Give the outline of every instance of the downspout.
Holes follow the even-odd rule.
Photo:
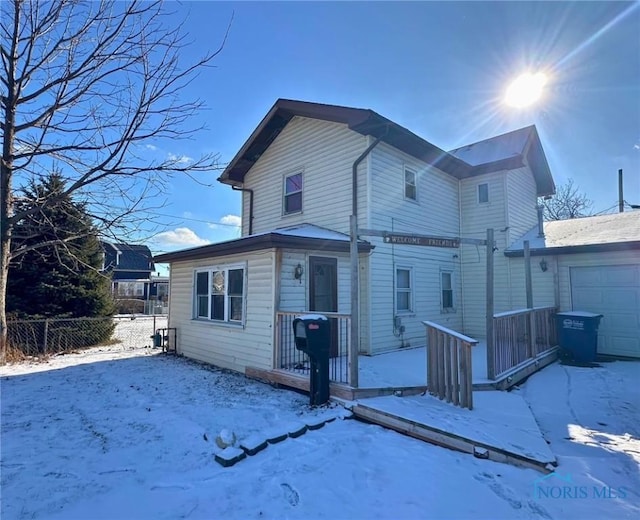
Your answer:
[[[352,168],[352,214],[350,218],[350,254],[351,276],[351,320],[349,362],[349,380],[352,387],[358,388],[358,372],[359,336],[359,261],[357,241],[357,211],[358,207],[357,200],[358,196],[357,171],[359,165],[388,133],[388,127],[386,127],[384,132],[372,143],[368,146],[365,150],[354,162]]]
[[[237,191],[245,192],[249,193],[250,198],[249,207],[249,218],[248,235],[252,235],[253,229],[253,220],[254,198],[254,193],[252,189],[241,187],[235,186],[237,185],[232,185],[232,190]]]
[[[388,127],[385,127],[385,130],[382,135],[377,138],[373,143],[368,146],[365,150],[354,162],[352,168],[352,215],[357,217],[357,211],[358,207],[357,200],[358,195],[357,174],[357,169],[359,165],[379,143],[388,133]]]

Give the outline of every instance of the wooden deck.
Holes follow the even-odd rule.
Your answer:
[[[350,401],[361,399],[391,395],[408,396],[426,393],[428,389],[425,384],[411,384],[418,382],[414,376],[407,379],[407,384],[403,384],[403,378],[392,378],[385,381],[380,386],[373,386],[370,372],[367,378],[363,378],[369,385],[365,387],[354,388],[346,384],[330,382],[330,396]],[[472,386],[473,391],[507,390],[525,379],[535,372],[554,362],[558,357],[557,348],[540,355],[536,358],[525,362],[504,374],[494,381],[481,377],[474,378]],[[268,370],[251,367],[246,367],[245,376],[307,392],[309,391],[309,376],[285,370]]]

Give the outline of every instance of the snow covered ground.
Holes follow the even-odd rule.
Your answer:
[[[56,357],[44,364],[28,364],[0,367],[2,427],[1,480],[1,518],[118,519],[172,518],[354,518],[631,518],[640,515],[640,471],[638,363],[612,363],[596,369],[553,366],[532,377],[518,392],[529,402],[560,463],[558,472],[573,479],[574,485],[612,487],[621,498],[553,498],[555,487],[567,486],[557,475],[548,480],[540,473],[478,459],[424,443],[378,427],[350,420],[336,420],[319,429],[274,445],[226,469],[214,461],[216,436],[224,429],[233,431],[239,440],[329,414],[345,415],[338,408],[310,410],[306,396],[248,380],[244,377],[171,356],[158,355],[154,349],[126,350],[114,345]],[[557,484],[547,496],[538,496],[543,485],[546,491]]]

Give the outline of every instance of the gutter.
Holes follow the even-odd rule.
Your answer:
[[[620,242],[593,244],[589,244],[570,246],[561,246],[533,249],[530,250],[530,255],[535,256],[571,254],[618,251],[635,250],[640,250],[640,241],[627,241],[625,242]],[[510,257],[524,257],[524,250],[505,250],[503,256]]]

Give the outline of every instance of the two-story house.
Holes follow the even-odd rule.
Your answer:
[[[485,246],[454,240],[460,238],[483,240],[489,227],[495,230],[496,249],[502,251],[537,223],[537,198],[553,194],[555,187],[536,129],[532,126],[447,152],[371,110],[278,99],[218,179],[242,194],[242,238],[162,255],[155,261],[171,263],[170,326],[178,329],[178,351],[184,355],[243,372],[248,367],[271,369],[284,366],[283,351],[291,345],[290,319],[292,314],[315,310],[330,315],[335,322],[334,342],[343,346],[349,342],[348,321],[353,312],[359,312],[359,351],[371,355],[425,343],[422,320],[431,320],[458,331],[482,337],[485,323]],[[495,257],[495,312],[525,305],[521,268],[502,254]],[[350,216],[357,214],[359,283],[359,309],[351,308]],[[412,244],[391,238],[404,234],[452,238]]]
[[[150,296],[151,274],[155,269],[151,252],[147,246],[122,243],[113,243],[103,242],[104,259],[102,271],[111,275],[112,293],[116,298],[147,300]]]

